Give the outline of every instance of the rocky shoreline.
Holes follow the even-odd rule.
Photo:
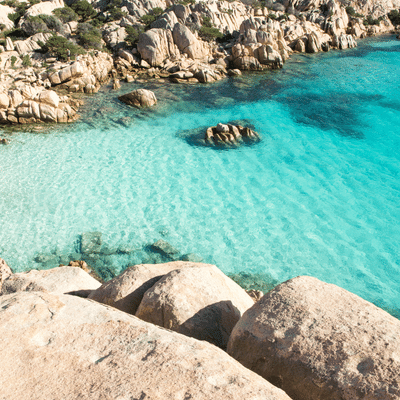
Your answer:
[[[0,398],[63,399],[236,399],[365,399],[394,400],[400,396],[400,321],[370,303],[343,289],[311,277],[301,276],[282,283],[257,300],[253,300],[245,291],[213,265],[180,261],[161,264],[134,265],[103,285],[79,267],[64,267],[14,274],[4,261],[0,259],[0,333],[1,341]]]
[[[10,36],[5,36],[5,45],[0,47],[0,124],[34,124],[44,122],[62,123],[76,121],[81,100],[76,98],[75,93],[91,94],[97,92],[102,85],[112,79],[114,88],[120,88],[120,80],[143,82],[149,79],[168,80],[178,83],[208,83],[239,74],[241,70],[279,69],[293,52],[305,52],[310,53],[355,47],[358,38],[394,31],[394,27],[387,16],[392,7],[384,2],[375,7],[368,3],[362,5],[355,3],[346,7],[332,0],[322,5],[309,1],[295,5],[269,2],[248,3],[209,0],[201,3],[173,4],[160,0],[152,5],[142,2],[132,3],[128,1],[121,9],[121,17],[96,28],[90,28],[81,15],[78,20],[59,25],[57,32],[51,29],[57,19],[52,13],[56,10],[66,10],[70,7],[61,0],[53,0],[28,6],[15,24],[7,16],[2,19],[3,23],[0,27],[4,32],[21,32],[27,35],[33,30],[28,23],[34,18],[51,18],[53,25],[22,40],[12,40]],[[49,52],[43,54],[43,44],[55,36],[72,44],[82,39],[82,30],[98,29],[101,37],[93,50],[88,43],[87,54],[75,56],[75,61],[58,61]],[[106,18],[109,7],[100,2],[93,4],[92,20],[98,24],[96,18]],[[9,16],[18,9],[14,6],[0,5]],[[130,25],[139,33],[135,42],[129,37]],[[155,8],[160,11],[150,24],[146,25],[146,16],[153,16]],[[213,32],[217,37],[206,37],[204,32]],[[109,53],[101,50],[107,47]]]

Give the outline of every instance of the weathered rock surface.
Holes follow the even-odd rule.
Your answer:
[[[239,125],[223,124],[219,123],[216,127],[210,127],[206,130],[205,139],[205,144],[213,146],[217,145],[222,146],[234,147],[239,145],[244,142],[251,143],[260,141],[260,137],[258,133],[250,129],[250,128]]]
[[[155,94],[151,91],[144,89],[137,89],[129,93],[128,93],[118,97],[119,100],[125,103],[139,108],[144,107],[150,107],[157,104],[157,100]]]
[[[6,25],[5,26],[6,29],[11,29],[14,27],[14,23],[8,18],[8,14],[10,14],[14,13],[14,9],[8,6],[4,5],[1,4],[0,7],[0,24]]]
[[[11,269],[4,260],[0,258],[0,292],[1,294],[2,285],[5,280],[14,273],[12,271]]]
[[[176,269],[189,268],[199,265],[197,263],[177,261],[161,264],[143,264],[131,266],[118,276],[111,280],[105,283],[99,288],[90,294],[89,298],[98,302],[106,304],[114,307],[130,314],[135,314],[142,300],[144,293],[160,280],[163,276]]]
[[[87,296],[91,291],[100,287],[101,283],[92,277],[82,269],[77,267],[67,267],[63,266],[47,270],[34,270],[24,273],[17,273],[9,276],[3,283],[0,294],[4,295],[22,291],[46,291],[60,294],[73,292],[78,295]]]
[[[243,313],[254,304],[249,295],[238,285],[220,271],[215,265],[200,265],[195,267],[175,270],[167,274],[145,293],[137,311],[136,316],[146,321],[200,340],[205,340],[225,350],[231,331]]]
[[[245,313],[233,330],[228,346],[228,353],[244,365],[283,389],[293,400],[308,399],[336,399],[346,400],[361,399],[392,400],[400,398],[400,321],[372,304],[349,292],[334,285],[324,283],[315,278],[302,276],[290,280],[276,287]]]
[[[63,0],[54,0],[50,1],[42,1],[39,3],[35,4],[28,8],[28,9],[24,15],[24,18],[41,15],[41,14],[52,15],[52,11],[57,8],[63,8],[65,4]]]
[[[74,296],[49,294],[44,292],[23,292],[0,297],[0,357],[1,361],[0,376],[0,398],[40,400],[57,399],[71,400],[130,399],[174,400],[179,399],[220,399],[241,400],[245,399],[290,400],[287,395],[238,363],[222,351],[209,344],[158,328],[120,311]]]
[[[137,48],[143,60],[147,61],[152,66],[161,66],[166,59],[175,57],[180,53],[174,42],[171,30],[159,29],[151,29],[139,35],[139,40],[137,46]]]

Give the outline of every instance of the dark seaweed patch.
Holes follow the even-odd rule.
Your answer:
[[[360,139],[364,138],[364,130],[369,128],[362,119],[362,105],[368,102],[381,100],[384,96],[376,95],[371,96],[346,93],[332,93],[330,96],[311,93],[306,94],[286,96],[276,99],[288,106],[293,117],[297,123],[314,126],[323,130],[332,130],[338,132],[340,135]]]

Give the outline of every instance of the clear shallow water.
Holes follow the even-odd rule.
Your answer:
[[[311,275],[345,288],[385,308],[400,318],[400,175],[400,75],[400,42],[391,37],[360,41],[358,49],[310,56],[295,56],[281,71],[247,75],[210,85],[126,84],[118,93],[105,90],[87,101],[81,121],[73,125],[53,127],[50,134],[15,133],[11,137],[11,145],[0,147],[0,254],[15,271],[55,266],[78,256],[80,234],[90,231],[100,231],[107,250],[88,259],[108,278],[134,263],[161,261],[144,251],[147,246],[162,238],[184,253],[194,253],[228,273],[244,271],[262,273],[279,282],[301,274]],[[193,145],[187,132],[203,126],[245,118],[263,137],[262,143],[231,150],[217,150]],[[159,102],[155,109],[139,111],[119,103],[116,96],[138,87],[154,90]]]

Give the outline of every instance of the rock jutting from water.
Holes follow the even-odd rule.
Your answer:
[[[259,134],[248,127],[244,127],[240,125],[236,125],[226,124],[219,123],[218,125],[213,127],[209,127],[206,131],[204,141],[206,145],[215,146],[235,147],[240,145],[244,143],[248,144],[255,143],[259,142],[261,139]]]
[[[118,99],[126,104],[139,108],[155,106],[157,104],[157,100],[155,95],[152,91],[144,89],[136,89],[136,90],[118,97]]]

